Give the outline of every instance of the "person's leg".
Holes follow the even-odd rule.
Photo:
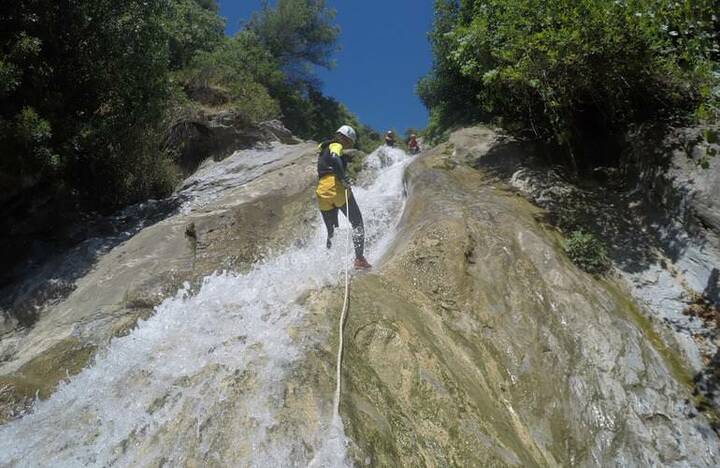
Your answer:
[[[322,217],[326,227],[328,236],[326,245],[329,249],[332,244],[332,240],[334,233],[334,228],[338,226],[338,208],[334,208],[329,210],[321,210]]]
[[[348,194],[348,206],[343,206],[340,208],[345,216],[347,217],[350,222],[353,229],[353,240],[356,258],[364,258],[364,225],[362,215],[358,205],[351,191]]]
[[[334,233],[334,228],[338,226],[338,216],[335,201],[337,194],[337,190],[335,178],[329,175],[321,178],[316,189],[316,194],[320,211],[327,230],[328,235],[326,245],[328,250],[331,246]]]

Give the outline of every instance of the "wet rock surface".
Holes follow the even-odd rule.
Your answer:
[[[207,161],[179,190],[175,211],[110,246],[74,281],[72,291],[42,312],[34,326],[5,334],[0,342],[0,421],[16,418],[28,410],[35,396],[53,396],[35,406],[35,413],[2,426],[0,459],[29,463],[44,456],[84,463],[222,466],[249,459],[258,466],[303,465],[327,451],[336,467],[347,452],[357,466],[717,466],[720,462],[720,442],[705,414],[696,410],[689,373],[618,280],[596,278],[577,269],[563,254],[560,234],[545,221],[549,213],[518,196],[502,178],[514,175],[534,154],[480,126],[455,133],[448,143],[422,153],[406,170],[404,189],[392,154],[377,155],[359,176],[357,191],[365,219],[374,271],[353,276],[346,333],[341,410],[346,435],[329,430],[337,340],[336,327],[343,295],[340,278],[342,251],[324,251],[313,196],[316,144],[283,145],[241,151],[222,161]],[[370,182],[397,170],[397,182],[368,189]],[[372,255],[394,238],[382,261]],[[56,384],[85,368],[56,392]],[[396,234],[387,230],[403,212]],[[63,421],[63,428],[45,425],[48,420]],[[227,268],[232,274],[211,274]]]
[[[325,247],[325,234],[314,201],[316,143],[302,147],[275,146],[272,151],[244,152],[223,162],[223,168],[209,163],[181,190],[185,201],[180,214],[158,224],[191,219],[191,224],[175,223],[184,237],[200,241],[209,230],[198,220],[216,215],[218,227],[223,214],[266,199],[269,190],[279,199],[292,196],[308,172],[311,192],[302,196],[303,213],[313,218],[310,235],[304,232],[306,223],[289,212],[281,214],[277,235],[284,229],[282,223],[294,223],[295,236],[304,245],[271,243],[274,250],[249,266],[239,262],[230,271],[210,273],[195,287],[184,287],[166,296],[149,317],[97,349],[93,362],[57,387],[49,398],[35,402],[29,413],[0,427],[0,465],[32,466],[43,460],[55,465],[307,466],[310,461],[320,461],[320,466],[344,466],[345,438],[341,424],[328,428],[326,394],[332,393],[334,362],[327,352],[332,314],[307,314],[303,306],[310,295],[330,293],[340,276],[344,254],[340,244],[329,250]],[[373,222],[366,223],[369,246],[386,245],[393,233],[391,229],[403,209],[402,176],[406,158],[403,152],[395,153],[393,167],[384,167],[375,184],[355,186],[354,193]],[[47,357],[56,349],[55,358],[32,359],[4,377],[18,388],[24,375],[29,379],[48,374],[43,363],[52,362],[62,371],[72,363],[63,351],[79,352],[76,341],[67,341],[68,345],[41,353]],[[146,252],[128,252],[123,263],[144,262]],[[143,294],[132,297],[133,304],[144,308],[152,299]],[[209,249],[221,249],[228,245],[226,237],[214,243],[208,242]],[[23,409],[27,400],[18,400],[9,415]],[[138,233],[133,239],[152,234],[156,224]],[[127,277],[120,277],[115,289],[124,289]],[[105,295],[98,277],[88,278]],[[224,228],[242,235],[246,227],[240,227]],[[255,245],[263,239],[245,239],[244,244]],[[368,258],[375,261],[379,246]],[[4,385],[0,390],[2,402],[6,394]],[[105,330],[100,325],[96,331],[100,337]],[[285,210],[295,203],[287,198]],[[56,325],[58,336],[66,330]],[[224,250],[231,256],[232,245]]]
[[[453,140],[430,151],[407,169],[409,198],[396,240],[381,267],[353,280],[350,316],[346,327],[345,384],[341,410],[348,435],[359,446],[356,463],[377,466],[555,466],[559,465],[604,466],[716,466],[720,461],[720,442],[706,419],[691,404],[689,377],[678,359],[666,349],[619,284],[580,272],[563,254],[557,233],[538,221],[544,212],[499,185],[496,180],[466,164],[462,139]],[[483,129],[471,138],[475,151],[492,146],[493,132]]]
[[[64,299],[74,290],[76,281],[91,271],[98,259],[142,230],[177,213],[181,205],[188,206],[190,197],[200,197],[186,182],[181,191],[166,199],[148,201],[128,207],[112,215],[104,215],[84,211],[76,200],[66,194],[62,196],[51,190],[41,193],[5,193],[0,200],[0,256],[3,260],[3,267],[0,271],[0,336],[19,327],[30,327],[43,313],[44,309]],[[174,134],[180,141],[166,141],[169,148],[178,152],[178,160],[188,173],[194,173],[201,165],[206,178],[214,179],[203,182],[202,187],[217,193],[254,179],[271,169],[277,169],[277,164],[266,165],[270,159],[252,149],[265,149],[267,154],[272,154],[275,146],[294,145],[300,143],[278,120],[253,124],[243,121],[236,113],[224,111],[200,116],[191,121],[182,121],[190,128],[196,128],[197,134],[178,131]],[[221,177],[222,168],[208,174],[211,166],[225,167],[219,162],[241,149],[261,160],[262,164],[246,157],[243,163],[228,166],[227,175]],[[190,178],[197,185],[199,175]],[[241,175],[246,169],[248,177]]]
[[[287,145],[272,142],[267,148],[240,151],[220,162],[208,161],[189,179],[172,200],[151,203],[173,206],[171,210],[158,210],[156,219],[144,215],[147,204],[130,208],[117,216],[119,220],[126,215],[130,228],[109,236],[93,238],[42,266],[41,272],[19,288],[12,289],[15,299],[4,315],[6,326],[0,342],[0,386],[3,390],[1,421],[22,414],[18,409],[37,396],[48,397],[59,381],[76,373],[90,362],[94,353],[86,350],[102,349],[112,337],[127,334],[139,319],[146,319],[163,299],[172,295],[187,282],[192,285],[210,273],[221,270],[242,270],[303,236],[315,214],[312,204],[312,188],[316,179],[314,165],[315,143]],[[19,327],[13,318],[22,307],[29,307],[36,316],[31,324]],[[34,368],[39,359],[56,359],[57,369],[45,374]],[[65,289],[54,296],[43,294],[55,284],[65,284]],[[56,357],[57,345],[71,339],[74,344]]]

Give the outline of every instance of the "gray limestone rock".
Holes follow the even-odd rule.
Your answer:
[[[410,166],[407,176],[409,199],[399,232],[382,268],[354,280],[346,336],[345,378],[347,387],[342,406],[347,432],[360,448],[359,461],[368,455],[377,466],[573,466],[716,466],[720,461],[720,440],[702,415],[698,415],[691,404],[687,373],[676,356],[667,351],[620,284],[612,280],[600,280],[575,268],[563,254],[558,235],[536,220],[542,211],[500,187],[494,187],[488,172],[474,170],[456,159],[457,165],[447,165],[446,157],[460,158],[469,147],[453,140],[430,151]],[[486,142],[471,140],[475,149],[488,143],[494,135],[484,130]]]

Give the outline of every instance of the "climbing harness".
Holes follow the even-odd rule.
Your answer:
[[[343,305],[338,328],[339,337],[337,357],[336,368],[336,386],[334,398],[333,423],[339,422],[339,409],[341,385],[341,369],[343,349],[343,327],[349,303],[349,256],[351,237],[351,228],[347,232],[345,255],[345,292]],[[346,206],[348,206],[348,191],[346,188],[345,193],[345,198]]]

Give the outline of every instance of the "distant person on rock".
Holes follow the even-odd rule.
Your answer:
[[[407,143],[408,148],[411,154],[417,154],[420,152],[420,148],[418,143],[417,140],[416,134],[411,134],[411,135]]]
[[[348,159],[343,153],[344,148],[352,148],[356,140],[356,132],[351,126],[343,125],[336,133],[332,140],[320,143],[317,167],[319,179],[316,193],[320,210],[327,229],[327,248],[331,247],[335,228],[339,226],[338,221],[338,211],[342,211],[352,224],[355,255],[354,268],[359,269],[368,269],[372,267],[364,257],[364,227],[361,213],[350,187],[346,174]],[[347,207],[346,204],[346,190],[347,192]]]
[[[388,131],[385,136],[385,144],[390,147],[393,147],[395,143],[395,140],[393,131]]]

